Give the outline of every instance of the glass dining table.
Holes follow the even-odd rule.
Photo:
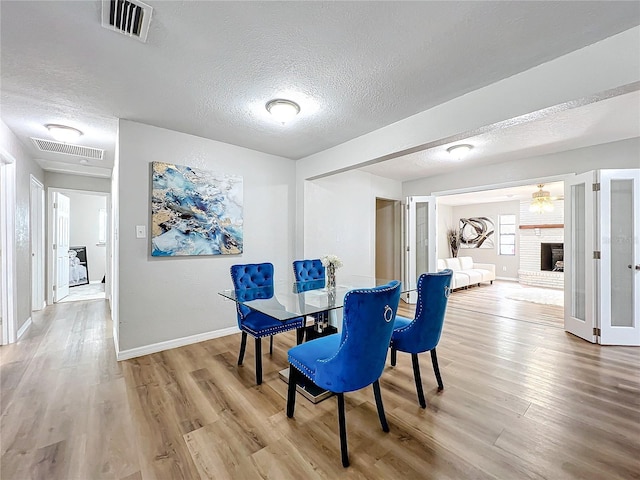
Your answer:
[[[274,286],[251,288],[240,291],[233,289],[226,289],[217,293],[223,297],[279,320],[284,321],[299,317],[314,317],[314,326],[307,328],[307,339],[340,331],[342,325],[341,316],[337,314],[343,308],[346,294],[352,290],[375,287],[387,284],[391,280],[364,276],[353,275],[340,277],[334,290],[319,286],[317,281],[301,282],[274,282]],[[298,391],[315,404],[332,394],[316,386],[303,383],[297,387]],[[288,367],[280,372],[280,376],[284,381],[288,381]],[[401,292],[405,293],[410,290],[402,283]]]
[[[350,290],[374,287],[384,285],[391,280],[364,276],[353,275],[341,278],[334,289],[320,288],[313,288],[317,281],[299,282],[275,282],[273,286],[252,288],[236,292],[236,289],[226,289],[217,293],[222,296],[279,320],[284,321],[302,316],[312,316],[340,309],[344,306],[344,300],[346,295]],[[405,294],[408,290],[401,285],[401,291]]]

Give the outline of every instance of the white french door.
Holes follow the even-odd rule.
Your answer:
[[[565,330],[588,341],[605,345],[631,345],[640,346],[640,169],[624,170],[604,170],[577,175],[565,183]]]
[[[564,326],[565,330],[592,343],[596,343],[595,278],[595,262],[594,258],[595,244],[595,193],[592,189],[596,179],[595,172],[587,172],[565,181],[565,246],[564,251],[565,303]]]
[[[54,235],[55,241],[54,247],[55,251],[55,279],[54,302],[57,302],[69,295],[69,249],[70,227],[69,221],[70,217],[70,198],[60,193],[56,192],[53,196],[54,200],[54,227],[55,231]]]
[[[407,198],[406,247],[406,274],[405,283],[411,290],[406,299],[407,303],[417,303],[417,296],[416,288],[418,276],[424,272],[436,272],[436,198],[432,196],[415,196]]]
[[[600,189],[599,220],[599,245],[601,260],[599,289],[600,293],[599,315],[600,319],[600,343],[604,345],[627,345],[640,346],[640,170],[602,170],[599,177]]]

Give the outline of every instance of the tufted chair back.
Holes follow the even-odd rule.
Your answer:
[[[261,263],[259,264],[240,264],[231,266],[231,274],[236,296],[240,301],[247,301],[257,299],[265,299],[273,297],[274,293],[274,287],[273,280],[274,268],[272,263]],[[239,327],[247,315],[251,312],[251,309],[236,302]]]
[[[418,292],[418,300],[415,317],[411,323],[394,331],[391,346],[402,352],[413,353],[420,353],[434,349],[439,341],[443,326],[449,295],[449,291],[453,270],[447,269],[436,273],[425,273],[419,276],[417,288]]]
[[[361,389],[377,380],[383,371],[400,296],[400,282],[393,281],[385,285],[369,289],[353,290],[347,293],[344,303],[343,320],[340,346],[337,352],[331,357],[318,360],[315,383],[334,392],[347,392]]]
[[[325,274],[325,269],[320,259],[312,259],[310,260],[297,260],[293,262],[294,277],[296,282],[296,288],[298,293],[311,290],[324,288],[326,283]]]

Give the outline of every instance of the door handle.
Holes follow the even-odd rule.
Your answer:
[[[640,270],[640,263],[639,265],[635,265],[635,271],[636,270]],[[628,265],[629,270],[630,269],[634,268],[632,265]]]

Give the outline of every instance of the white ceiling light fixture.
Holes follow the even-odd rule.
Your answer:
[[[458,144],[460,145],[455,145],[448,148],[447,147],[447,151],[455,160],[459,161],[465,158],[470,151],[474,147],[469,144]]]
[[[62,125],[54,124],[47,124],[46,127],[49,131],[51,135],[55,140],[66,143],[71,143],[76,140],[83,135],[83,132],[79,130],[72,127]]]
[[[284,125],[286,123],[293,119],[300,111],[300,106],[296,103],[292,101],[284,99],[273,99],[266,104],[266,109],[276,120]]]
[[[548,212],[552,212],[554,209],[554,205],[550,195],[551,192],[543,190],[544,184],[539,184],[536,186],[540,189],[532,194],[532,200],[529,209],[530,212],[536,213],[540,214]]]

